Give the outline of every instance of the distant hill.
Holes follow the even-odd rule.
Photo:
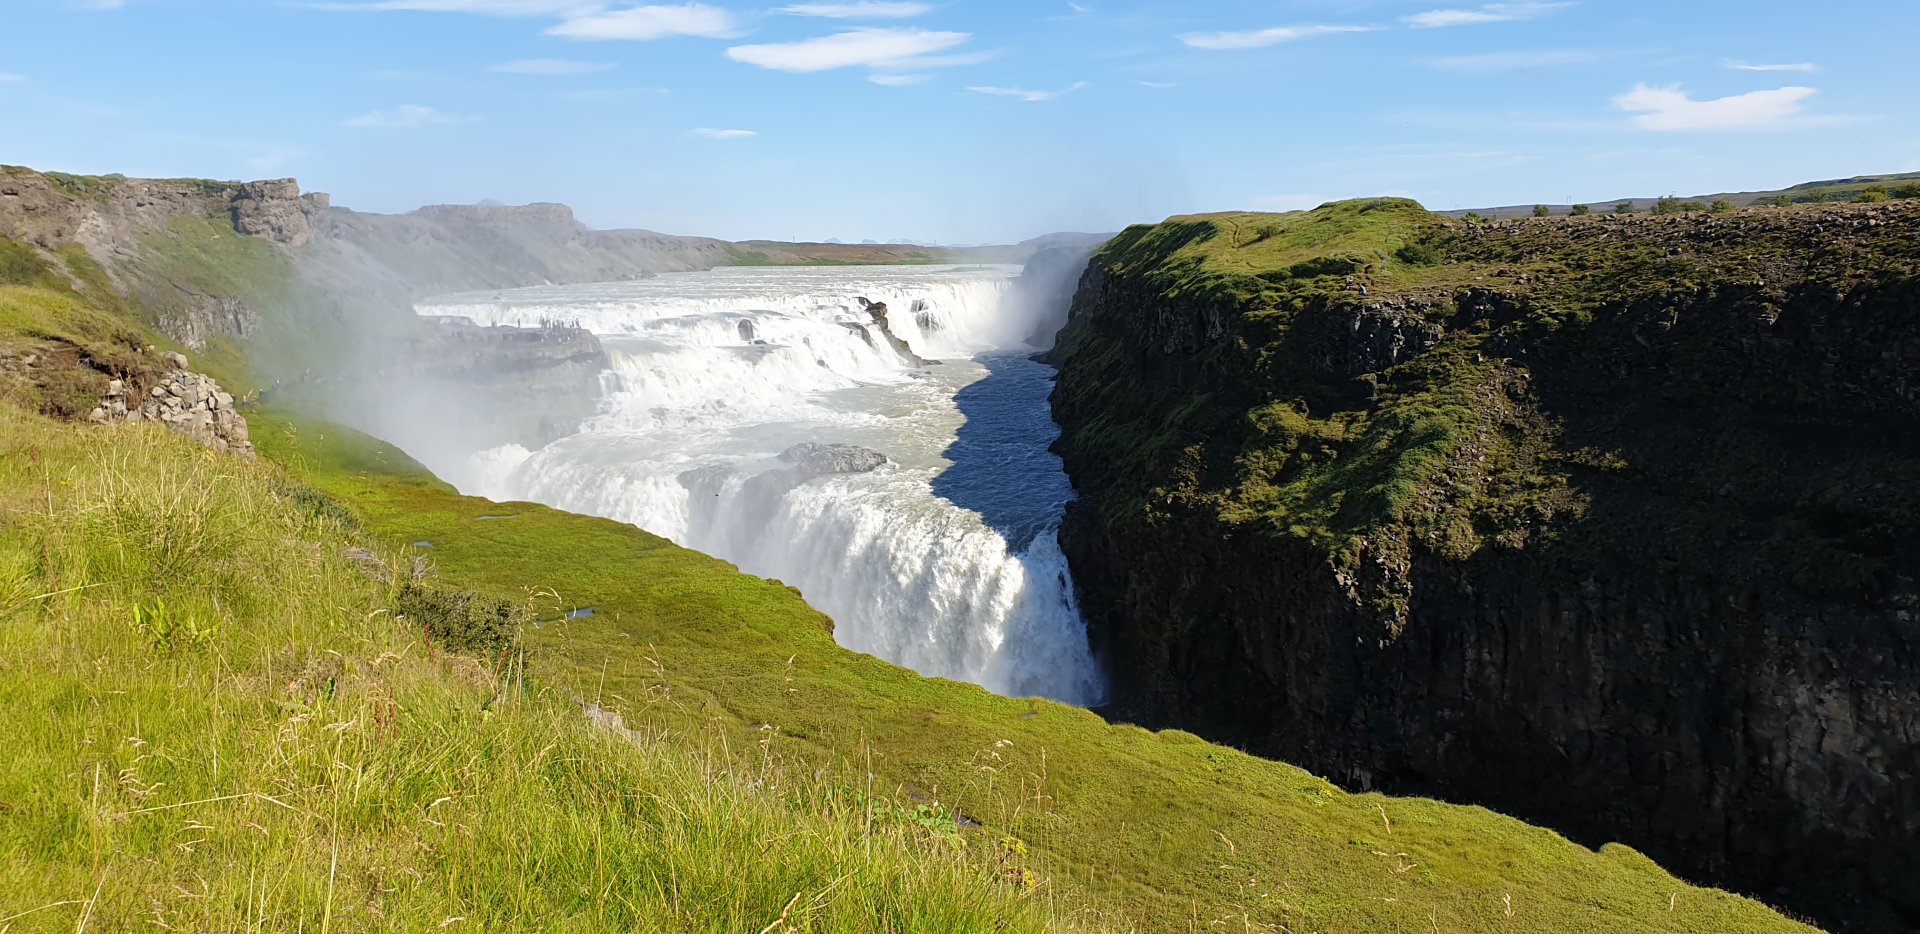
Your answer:
[[[1868,188],[1883,187],[1892,191],[1906,185],[1920,186],[1920,172],[1860,176],[1805,182],[1780,189],[1760,191],[1728,192],[1682,196],[1680,200],[1709,204],[1717,200],[1725,200],[1739,208],[1785,195],[1795,203],[1852,200]],[[1528,204],[1437,212],[1456,217],[1471,213],[1498,218],[1514,218],[1532,216],[1536,205]],[[1631,203],[1636,212],[1646,211],[1656,205],[1659,196],[1613,198],[1587,203],[1594,213],[1606,213],[1622,202]],[[1567,214],[1573,205],[1548,203],[1547,207],[1556,215]]]

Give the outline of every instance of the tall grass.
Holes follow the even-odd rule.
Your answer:
[[[0,764],[0,930],[279,930],[1016,931],[1057,927],[1017,848],[967,840],[936,814],[900,808],[826,775],[687,731],[665,738],[590,719],[570,695],[497,677],[497,669],[439,649],[387,610],[392,591],[342,554],[352,536],[329,511],[307,508],[273,467],[237,462],[151,430],[81,430],[0,409]]]

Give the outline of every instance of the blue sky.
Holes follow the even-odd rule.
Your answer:
[[[1293,209],[1340,197],[1400,193],[1437,208],[1770,187],[1819,177],[1920,169],[1920,68],[1913,62],[1920,7],[1914,0],[1599,0],[1474,3],[1445,0],[899,0],[642,3],[607,0],[9,0],[0,55],[0,161],[60,170],[154,176],[293,177],[353,208],[395,212],[434,202],[563,200],[591,224],[737,237],[1008,241],[1059,229],[1108,230],[1177,213],[1240,208]]]

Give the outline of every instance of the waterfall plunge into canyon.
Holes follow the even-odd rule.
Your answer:
[[[448,297],[420,307],[421,314],[463,316],[482,326],[574,322],[600,335],[612,362],[599,415],[574,434],[533,453],[513,446],[480,452],[442,469],[463,491],[502,500],[529,500],[624,521],[799,588],[811,604],[834,617],[840,643],[931,675],[975,682],[1000,693],[1096,704],[1102,689],[1054,530],[1071,490],[1060,464],[1046,449],[1057,433],[1047,405],[1052,369],[1027,358],[1062,311],[1016,289],[1013,267],[729,268],[618,284],[540,288]],[[885,454],[890,463],[870,472],[820,474],[779,456],[804,443],[851,445]],[[896,350],[859,299],[886,304],[889,330],[933,364],[922,366]]]

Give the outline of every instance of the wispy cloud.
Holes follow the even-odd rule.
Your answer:
[[[588,12],[576,12],[559,24],[546,30],[547,34],[581,40],[621,40],[644,41],[679,36],[711,38],[728,38],[738,35],[741,29],[733,13],[725,9],[695,2],[676,5],[652,5]]]
[[[1440,28],[1533,19],[1572,5],[1572,2],[1537,2],[1533,0],[1521,0],[1517,2],[1488,3],[1471,9],[1439,9],[1402,17],[1404,22],[1416,28]]]
[[[1725,60],[1720,63],[1721,67],[1732,70],[1755,72],[1782,72],[1813,73],[1819,71],[1818,65],[1811,63],[1788,63],[1774,64],[1752,63],[1736,60]]]
[[[1179,86],[1177,82],[1137,80],[1134,83],[1140,86],[1158,90],[1172,89]]]
[[[878,73],[869,76],[868,80],[879,85],[893,87],[901,87],[919,84],[929,80],[929,75],[914,73]]]
[[[555,59],[526,59],[491,66],[487,70],[492,73],[534,76],[575,76],[605,72],[616,68],[614,64]]]
[[[1652,131],[1710,131],[1778,129],[1809,125],[1804,113],[1806,102],[1818,92],[1815,88],[1794,86],[1753,92],[1714,99],[1697,100],[1679,86],[1660,87],[1640,84],[1613,101],[1618,109],[1635,114],[1631,122],[1639,128]],[[1832,123],[1832,118],[1815,122]]]
[[[932,11],[934,7],[928,3],[899,0],[860,0],[860,2],[838,3],[807,3],[790,5],[780,8],[779,12],[794,15],[846,19],[900,19],[917,17]]]
[[[0,72],[0,84],[14,84],[25,83],[28,79],[22,74]]]
[[[71,0],[66,4],[69,8],[93,11],[116,11],[125,8],[125,0]]]
[[[370,112],[345,121],[345,126],[356,128],[411,128],[423,126],[472,122],[471,118],[453,116],[431,107],[416,105],[404,105],[390,110]]]
[[[1184,34],[1178,37],[1186,46],[1206,50],[1240,50],[1261,48],[1307,38],[1329,35],[1375,31],[1376,27],[1347,25],[1307,25],[1301,26],[1278,27],[1248,31],[1200,32]]]
[[[586,14],[603,8],[604,4],[590,0],[370,0],[366,2],[344,2],[316,2],[307,5],[313,8],[338,12],[376,12],[395,11],[463,13],[507,17],[553,15]]]
[[[1471,74],[1484,74],[1585,64],[1600,61],[1604,57],[1596,51],[1575,49],[1507,51],[1431,59],[1426,64],[1445,70]]]
[[[736,61],[778,71],[806,73],[856,67],[905,72],[927,67],[939,67],[967,62],[970,57],[931,57],[969,42],[972,34],[961,32],[933,31],[916,28],[862,28],[827,36],[793,42],[736,46],[727,49],[727,56]]]
[[[723,141],[746,139],[758,136],[756,131],[741,129],[698,128],[689,132],[689,137],[697,139]]]
[[[1089,82],[1080,81],[1059,90],[1035,90],[1007,87],[985,86],[971,86],[968,90],[977,93],[1015,98],[1028,102],[1042,102],[1049,101],[1088,87]]]

